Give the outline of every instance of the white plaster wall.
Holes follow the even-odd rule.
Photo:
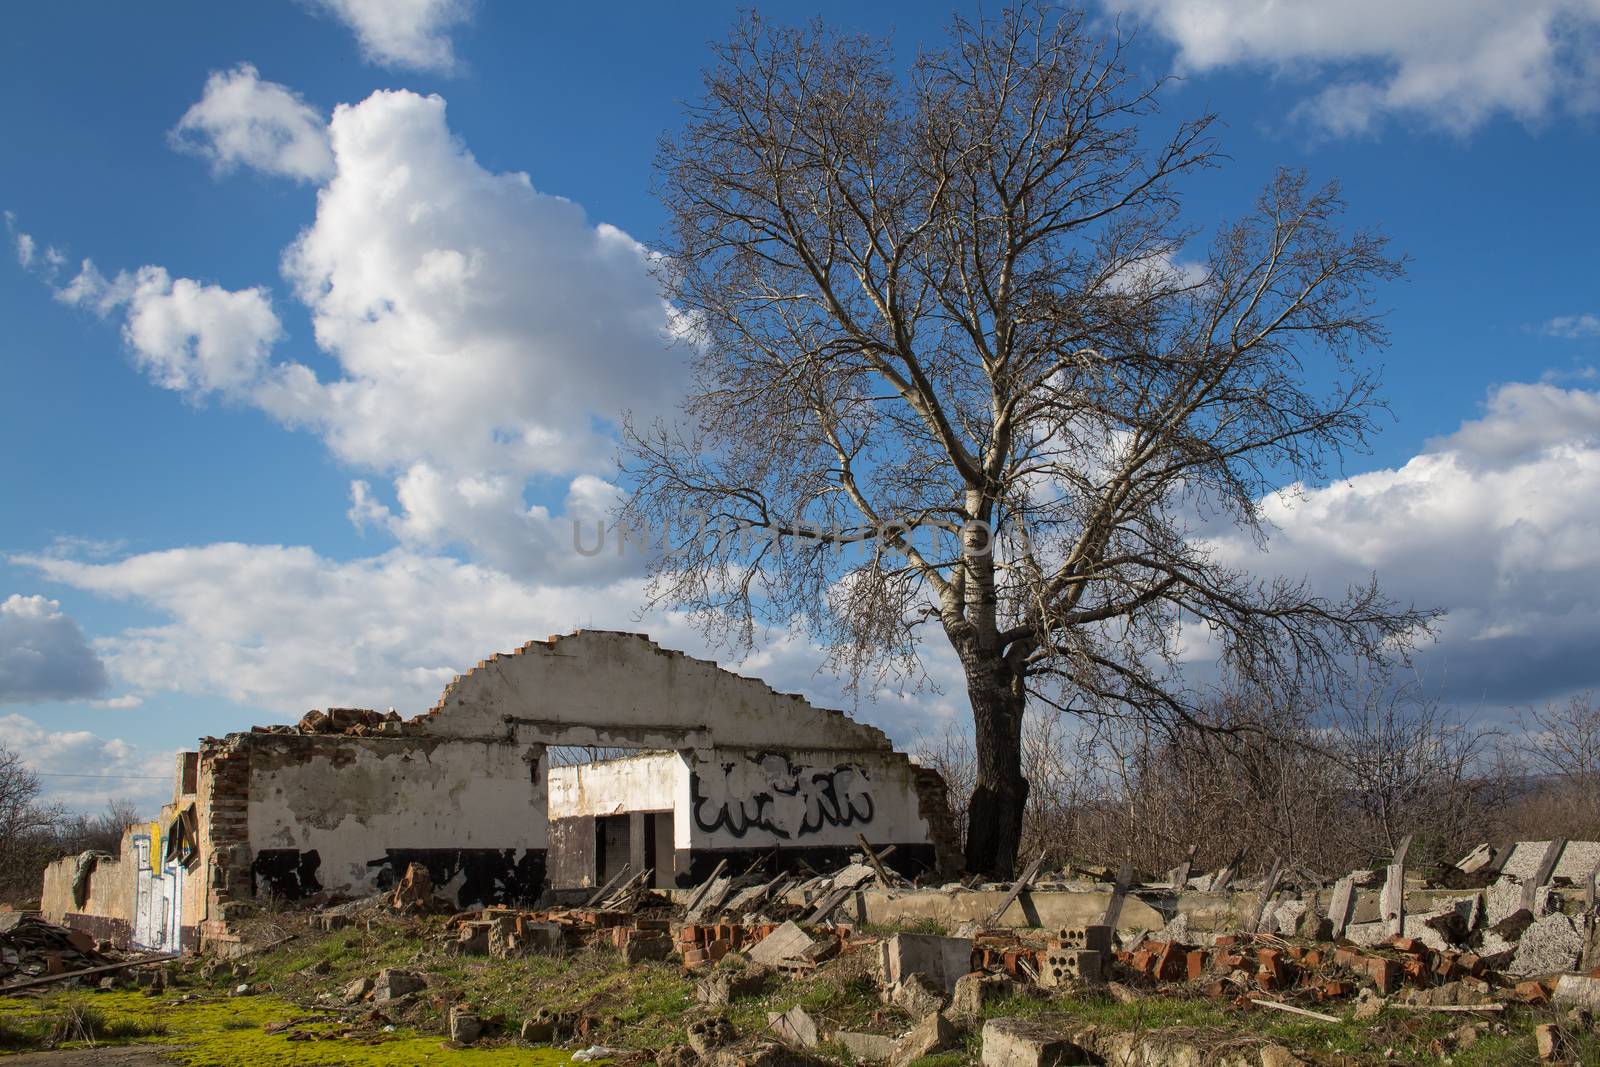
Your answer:
[[[858,832],[874,843],[918,842],[929,840],[929,824],[919,813],[913,768],[900,755],[817,751],[716,751],[697,755],[695,765],[697,794],[691,796],[690,813],[692,848],[853,845]]]
[[[285,754],[265,759],[252,753],[247,836],[252,850],[287,848],[319,852],[319,880],[325,890],[346,893],[370,892],[377,869],[367,866],[392,848],[538,850],[547,848],[546,785],[548,770],[542,750],[537,750],[537,782],[523,746],[483,741],[430,743],[414,741],[339,737],[285,750]]]
[[[508,716],[524,740],[560,744],[675,749],[719,746],[892,751],[888,736],[837,711],[816,708],[797,695],[777,693],[763,682],[732,673],[711,662],[662,648],[641,635],[604,631],[582,631],[547,642],[533,642],[514,653],[492,657],[448,685],[435,712],[416,727],[427,734],[458,736],[503,736]]]
[[[652,753],[595,763],[551,768],[549,775],[548,813],[551,820],[583,816],[608,816],[635,811],[674,811],[674,848],[691,848],[689,811],[689,767],[679,752]]]

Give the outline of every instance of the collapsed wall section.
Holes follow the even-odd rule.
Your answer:
[[[488,902],[531,902],[543,887],[546,844],[544,749],[491,737],[472,742],[419,736],[304,735],[257,733],[231,736],[219,747],[212,764],[242,763],[243,812],[213,810],[213,853],[226,868],[216,880],[235,899],[245,895],[245,877],[239,866],[247,864],[249,895],[294,900],[318,894],[360,896],[394,887],[412,862],[425,866],[439,890],[464,906]]]

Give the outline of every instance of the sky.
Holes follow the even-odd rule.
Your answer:
[[[488,654],[580,626],[639,630],[694,654],[716,654],[680,615],[642,612],[640,561],[572,552],[572,522],[600,517],[617,498],[616,429],[621,413],[670,413],[686,386],[685,355],[649,271],[664,215],[650,176],[657,137],[676,127],[737,4],[540,5],[444,0],[307,0],[297,4],[19,5],[0,44],[0,197],[7,253],[0,265],[0,739],[43,775],[49,798],[86,811],[127,796],[151,811],[169,794],[173,754],[205,737],[334,705],[425,710],[452,676]],[[1600,685],[1600,211],[1594,174],[1600,173],[1600,0],[1419,0],[1402,6],[1365,0],[1094,0],[1090,17],[1131,37],[1129,60],[1147,78],[1170,76],[1152,130],[1208,108],[1221,115],[1225,164],[1188,184],[1184,215],[1204,230],[1242,212],[1280,165],[1342,182],[1352,220],[1381,227],[1408,258],[1407,278],[1388,287],[1382,431],[1327,482],[1274,496],[1266,561],[1246,539],[1218,541],[1221,555],[1335,590],[1375,572],[1394,596],[1445,612],[1415,668],[1428,693],[1487,715]],[[763,16],[890,35],[900,59],[939,44],[951,10],[936,4],[759,3]],[[854,712],[907,744],[962,720],[959,670],[936,654],[929,689],[879,692]],[[827,705],[851,705],[804,636],[772,632],[736,668]]]

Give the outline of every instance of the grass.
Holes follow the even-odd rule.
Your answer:
[[[532,1063],[537,1067],[566,1067],[570,1056],[559,1049],[531,1049],[512,1039],[523,1020],[541,1008],[584,1016],[592,1024],[582,1043],[652,1050],[684,1042],[687,1023],[700,1015],[693,980],[672,962],[625,966],[614,950],[594,948],[559,958],[536,956],[513,960],[453,956],[443,920],[430,918],[326,934],[304,930],[298,939],[252,959],[250,981],[263,995],[227,996],[240,979],[224,974],[202,979],[200,967],[191,968],[176,988],[157,998],[131,991],[0,999],[0,1053],[28,1048],[75,1047],[143,1041],[165,1046],[179,1061],[193,1064],[291,1064]],[[1389,1009],[1370,1021],[1327,1024],[1194,995],[1166,994],[1121,1002],[1108,996],[1046,998],[1026,991],[985,1005],[984,1017],[1032,1016],[1070,1031],[1087,1025],[1196,1043],[1206,1050],[1274,1043],[1355,1064],[1424,1063],[1449,1055],[1455,1067],[1514,1067],[1537,1064],[1532,1027],[1560,1018],[1554,1013],[1515,1007],[1505,1015],[1506,1033],[1487,1032],[1470,1048],[1457,1050],[1452,1033],[1470,1017]],[[743,1038],[765,1034],[768,1014],[800,1006],[813,1016],[825,1037],[839,1028],[898,1036],[912,1021],[880,1000],[868,951],[847,954],[809,975],[771,978],[723,1011]],[[428,992],[385,1011],[393,1031],[353,1010],[341,1012],[319,997],[388,966],[421,970],[433,976]],[[490,1037],[471,1049],[444,1049],[442,1034],[449,1005],[465,1001],[491,1025]],[[958,1049],[919,1060],[914,1067],[959,1067],[979,1062],[982,1026],[971,1028]],[[1600,1036],[1571,1034],[1571,1059],[1600,1065]],[[831,1040],[816,1051],[831,1062],[850,1063],[846,1050]],[[1349,1005],[1323,1008],[1347,1015]],[[290,1040],[284,1024],[305,1040]]]

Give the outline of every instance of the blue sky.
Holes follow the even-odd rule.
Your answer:
[[[734,5],[560,5],[332,0],[237,7],[218,20],[214,5],[31,5],[13,10],[0,55],[0,207],[8,212],[0,286],[6,411],[0,439],[0,740],[25,753],[65,802],[94,808],[108,794],[158,798],[172,752],[195,739],[333,703],[423,709],[451,674],[491,651],[581,625],[646,628],[677,648],[704,649],[679,617],[636,618],[638,567],[608,558],[576,566],[562,548],[573,516],[597,514],[614,496],[610,428],[619,410],[667,410],[683,380],[681,356],[658,343],[665,320],[645,270],[663,213],[649,189],[655,138],[676,125]],[[1592,390],[1600,342],[1598,72],[1583,46],[1600,28],[1594,0],[1393,5],[1119,0],[1090,10],[1137,33],[1131,60],[1151,77],[1175,72],[1155,127],[1209,106],[1221,114],[1227,164],[1189,184],[1185,213],[1202,227],[1242,211],[1278,165],[1342,180],[1354,220],[1381,226],[1409,258],[1409,276],[1384,292],[1393,344],[1380,357],[1393,419],[1340,480],[1281,512],[1270,565],[1333,584],[1374,571],[1400,594],[1448,611],[1439,644],[1420,661],[1426,685],[1458,705],[1490,709],[1556,697],[1600,683],[1591,648],[1600,633],[1600,406]],[[935,5],[760,4],[764,15],[892,34],[901,56],[938,42],[948,11]],[[944,694],[886,694],[860,711],[905,741],[961,715],[954,669],[932,663]],[[782,635],[740,667],[827,703],[842,699],[808,641]],[[399,181],[409,216],[375,205]]]

